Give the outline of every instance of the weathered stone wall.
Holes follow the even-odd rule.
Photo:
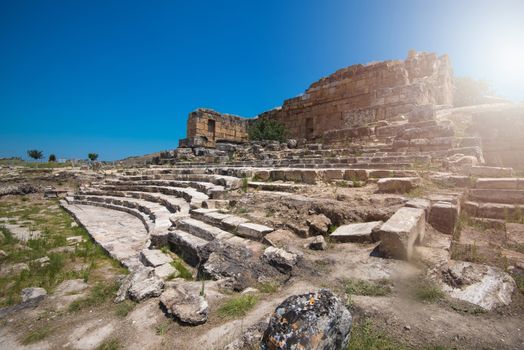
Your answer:
[[[245,118],[228,114],[224,114],[208,109],[198,109],[189,114],[187,125],[187,139],[181,141],[181,145],[192,146],[215,147],[217,142],[233,142],[238,143],[248,141],[247,126],[250,120]]]
[[[388,61],[364,65],[358,64],[340,70],[312,84],[303,95],[285,101],[282,107],[263,113],[259,117],[280,120],[286,127],[291,138],[320,139],[324,133],[332,130],[357,127],[362,125],[392,118],[400,114],[408,114],[416,105],[452,105],[452,73],[448,56],[437,57],[435,53],[422,53],[410,52],[406,61]]]
[[[452,105],[452,73],[450,64],[447,56],[438,57],[435,53],[419,53],[411,51],[405,61],[387,61],[363,65],[359,64],[342,69],[312,84],[303,95],[284,101],[283,106],[260,114],[257,118],[265,118],[277,120],[284,124],[289,138],[323,141],[325,133],[332,137],[347,137],[346,133],[328,133],[334,130],[350,129],[372,123],[388,120],[402,114],[408,114],[419,106]],[[181,139],[181,145],[213,147],[217,141],[243,142],[247,140],[247,126],[252,120],[204,109],[199,109],[189,115],[186,141]],[[215,122],[215,133],[210,131],[209,120]]]
[[[481,139],[483,155],[488,165],[499,166],[507,166],[519,169],[524,169],[524,106],[514,106],[500,110],[477,113],[472,115],[472,129]]]

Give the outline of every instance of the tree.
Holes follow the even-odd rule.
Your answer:
[[[29,150],[27,151],[27,155],[31,158],[38,160],[43,158],[43,152],[35,149],[36,150]]]
[[[56,156],[54,154],[50,154],[48,160],[48,162],[56,162]]]
[[[474,105],[481,104],[484,96],[492,94],[493,92],[490,85],[488,81],[482,80],[476,80],[469,77],[456,77],[454,81],[455,86],[454,93],[454,106],[457,107]]]
[[[265,140],[269,140],[284,141],[285,136],[286,132],[285,128],[283,124],[277,121],[273,120],[261,119],[257,119],[249,125],[248,130],[249,139],[257,141]]]
[[[97,160],[98,156],[98,154],[96,153],[89,153],[88,155],[88,159],[93,162]]]

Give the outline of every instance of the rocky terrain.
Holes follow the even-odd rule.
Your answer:
[[[1,167],[0,208],[0,349],[259,349],[520,349],[524,347],[524,217],[520,209],[524,202],[524,181],[517,169],[486,165],[480,140],[471,125],[473,113],[503,107],[486,105],[459,109],[441,108],[432,113],[419,109],[389,122],[360,126],[345,146],[291,140],[279,142],[218,143],[215,148],[187,147],[168,152],[145,165],[103,166],[97,170],[63,168],[54,170]]]

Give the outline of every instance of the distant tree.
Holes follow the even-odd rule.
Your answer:
[[[48,160],[48,162],[56,162],[56,156],[54,154],[50,154]]]
[[[88,159],[93,162],[97,160],[98,156],[98,154],[96,153],[89,153],[88,155]]]
[[[43,158],[43,152],[35,149],[36,150],[29,150],[27,151],[27,155],[31,158],[38,160]]]
[[[286,132],[285,128],[283,124],[277,121],[273,120],[261,119],[257,119],[249,125],[248,130],[249,139],[254,141],[269,140],[284,141],[285,136]]]
[[[468,106],[472,105],[481,104],[484,96],[488,95],[493,94],[490,84],[484,80],[476,80],[469,77],[455,77],[454,84],[455,84],[454,99],[454,106],[459,107],[464,106]]]

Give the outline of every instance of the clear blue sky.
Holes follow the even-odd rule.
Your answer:
[[[413,49],[450,54],[456,74],[491,80],[498,94],[520,101],[524,100],[524,1],[446,1],[387,1],[334,1],[281,0],[249,1],[148,1],[72,0],[60,1],[0,0],[0,157],[25,156],[26,149],[42,149],[46,156],[54,152],[58,158],[85,158],[88,152],[98,152],[101,159],[109,160],[174,148],[185,133],[187,113],[196,108],[205,107],[249,117],[281,104],[283,100],[301,93],[315,80],[348,65],[378,60],[405,58],[408,50]]]

